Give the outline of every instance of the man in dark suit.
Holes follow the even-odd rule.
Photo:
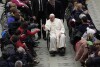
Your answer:
[[[50,14],[52,13],[55,14],[55,17],[61,19],[63,19],[64,15],[63,17],[63,8],[61,2],[56,0],[49,0],[46,5],[46,18],[48,19]]]
[[[46,20],[46,16],[45,12],[46,8],[45,10],[46,6],[46,2],[49,0],[33,0],[32,3],[32,9],[34,17],[33,15],[33,17],[39,25],[38,28],[41,29],[41,20],[43,25],[44,23],[45,25]],[[38,33],[38,39],[41,39],[41,31],[42,31],[44,41],[46,38],[46,33],[43,29]]]
[[[64,10],[63,14],[65,14],[65,11],[68,5],[68,0],[57,0],[61,2],[63,7],[63,12]]]

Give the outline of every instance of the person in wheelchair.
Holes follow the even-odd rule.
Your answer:
[[[56,19],[54,14],[50,14],[49,19],[50,20],[47,20],[45,25],[43,25],[43,27],[45,31],[49,30],[50,32],[50,45],[49,49],[51,56],[55,56],[57,51],[59,54],[60,56],[61,54],[61,56],[65,54],[65,46],[66,48],[65,41],[65,36],[66,38],[65,33],[65,29],[63,23],[62,21],[61,23],[61,20],[57,18]]]

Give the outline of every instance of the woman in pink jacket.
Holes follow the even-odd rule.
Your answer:
[[[27,0],[11,0],[11,2],[16,4],[18,8],[19,7],[24,7],[28,8],[27,4],[30,2]]]
[[[22,13],[26,15],[25,16],[28,18],[25,19],[30,19],[28,17],[32,17],[32,12],[30,6],[30,1],[28,0],[11,0],[11,2],[16,4],[18,9],[21,10]]]

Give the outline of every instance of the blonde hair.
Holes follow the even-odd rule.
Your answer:
[[[94,36],[94,35],[90,33],[88,34],[87,35],[87,40],[91,40],[90,39],[92,40]]]
[[[76,6],[77,9],[82,9],[83,5],[81,3],[77,3]]]

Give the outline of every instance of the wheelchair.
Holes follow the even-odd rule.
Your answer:
[[[50,45],[50,31],[48,29],[47,34],[47,48],[49,51]]]
[[[51,52],[53,51],[49,51],[50,47],[50,31],[48,29],[47,34],[47,48],[49,52],[51,55],[51,56],[55,56],[55,54],[59,54],[60,56],[64,56],[66,51],[66,48],[65,47],[59,48],[57,48],[57,51]]]

